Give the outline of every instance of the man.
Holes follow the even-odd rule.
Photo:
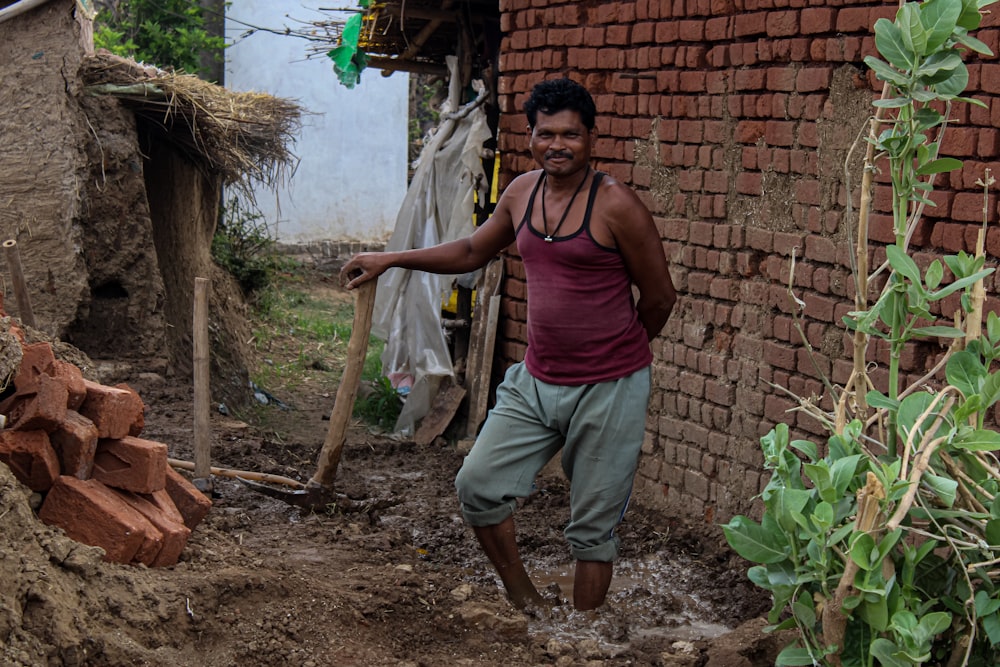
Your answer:
[[[595,102],[582,86],[565,78],[538,83],[524,107],[531,132],[530,151],[541,168],[518,177],[506,188],[491,218],[466,238],[426,248],[394,252],[358,254],[342,268],[349,290],[393,267],[459,275],[479,268],[514,242],[523,260],[528,288],[528,345],[524,361],[511,367],[497,390],[497,400],[455,480],[462,512],[499,575],[512,602],[519,608],[544,602],[524,568],[516,543],[513,517],[517,498],[529,495],[534,478],[552,456],[562,449],[562,465],[571,485],[571,518],[564,532],[577,560],[572,599],[577,610],[593,610],[605,601],[619,544],[614,532],[627,506],[643,438],[650,388],[651,340],[660,333],[677,299],[653,217],[630,188],[589,167],[595,135]],[[638,289],[639,301],[633,299],[632,285]]]

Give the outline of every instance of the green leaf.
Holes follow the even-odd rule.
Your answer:
[[[925,284],[929,290],[936,289],[940,284],[943,278],[943,266],[940,260],[935,259],[929,266],[924,277]]]
[[[969,81],[969,76],[968,71],[964,63],[959,62],[959,66],[955,68],[947,78],[943,80],[935,82],[934,88],[939,96],[945,99],[953,98],[956,99],[964,99],[959,97],[964,90],[968,87]]]
[[[803,453],[810,461],[818,459],[818,449],[816,444],[810,441],[804,440],[795,440],[790,443],[790,447]]]
[[[944,503],[948,507],[952,507],[954,503],[957,492],[958,482],[952,479],[932,474],[928,472],[923,476],[923,480]]]
[[[866,395],[866,400],[869,406],[876,408],[888,409],[893,411],[898,410],[900,402],[889,398],[877,390],[872,389]]]
[[[921,63],[915,71],[915,75],[922,84],[929,85],[938,85],[959,74],[960,70],[964,69],[964,63],[956,50],[951,49],[932,54]],[[956,92],[961,93],[964,87]]]
[[[862,604],[856,609],[856,614],[878,632],[884,632],[888,629],[889,621],[888,604],[885,596],[879,595],[872,600],[866,598]]]
[[[933,337],[955,339],[965,337],[965,332],[954,327],[948,326],[934,325],[936,326],[916,327],[911,330],[911,334],[915,336]]]
[[[809,629],[814,627],[817,621],[814,607],[812,597],[807,591],[803,591],[792,605],[792,612],[803,627]]]
[[[984,404],[982,409],[986,409],[993,405],[1000,397],[1000,372],[988,374],[980,389]]]
[[[919,4],[909,2],[902,5],[897,12],[895,24],[899,27],[901,40],[909,52],[922,55],[926,52],[927,36],[921,21]]]
[[[978,393],[987,373],[986,369],[977,356],[967,350],[960,350],[950,357],[946,365],[946,378],[949,384],[955,387],[966,397]]]
[[[936,636],[947,629],[951,624],[951,615],[945,612],[932,612],[921,617],[917,626],[918,632],[914,632],[915,637],[922,643],[928,643]]]
[[[872,105],[878,108],[883,108],[892,109],[905,107],[910,104],[910,100],[906,98],[889,98],[887,99],[879,99],[872,102]]]
[[[912,282],[922,283],[919,269],[913,259],[908,256],[905,252],[895,245],[886,246],[887,259],[894,270],[905,277]]]
[[[992,56],[993,54],[992,50],[984,43],[966,33],[956,32],[954,35],[955,40],[964,46],[977,53],[984,55]]]
[[[986,277],[992,273],[994,269],[985,269],[974,273],[966,277],[958,279],[940,290],[931,294],[932,299],[937,300],[945,297],[958,290],[967,288],[976,282]]]
[[[795,524],[794,515],[801,513],[812,496],[812,492],[807,490],[780,488],[773,494],[771,505],[773,511],[772,515],[785,531],[791,532],[795,530]]]
[[[1000,644],[1000,615],[995,613],[980,619],[981,624],[993,646]]]
[[[793,645],[789,645],[783,649],[775,659],[775,665],[785,667],[795,667],[812,666],[816,664],[810,652],[805,648],[797,647]]]
[[[834,490],[829,464],[825,461],[821,460],[814,463],[808,463],[803,466],[804,471],[809,479],[812,481],[821,498],[827,502],[834,503],[839,499],[839,495]]]
[[[983,590],[978,590],[975,597],[976,607],[976,616],[988,616],[1000,609],[1000,600],[990,597],[990,594]]]
[[[854,477],[858,462],[861,458],[861,455],[855,455],[836,460],[831,467],[831,480],[833,485],[835,497],[834,502],[840,497],[844,495],[850,483]]]
[[[914,63],[914,55],[907,50],[899,28],[892,22],[885,18],[879,18],[874,25],[876,49],[889,63],[898,69],[907,72],[913,69]],[[866,64],[870,64],[866,58]]]
[[[906,437],[911,431],[916,430],[920,434],[914,437],[915,443],[919,441],[931,426],[936,416],[934,412],[929,413],[920,421],[921,415],[929,408],[933,401],[933,396],[925,392],[920,392],[907,396],[902,402],[897,415],[897,422]],[[941,433],[941,429],[950,427],[946,418],[939,426],[935,436]]]
[[[875,73],[877,78],[883,81],[889,82],[899,88],[905,87],[908,83],[908,79],[906,75],[898,71],[880,59],[874,56],[866,56],[864,59],[865,64]],[[881,147],[882,143],[880,139],[877,143]]]
[[[976,30],[980,26],[982,18],[980,8],[992,3],[992,0],[963,0],[962,5],[962,11],[956,24],[963,30],[968,31]]]
[[[852,540],[850,551],[851,558],[860,569],[867,571],[872,569],[872,554],[877,548],[873,537],[867,533],[862,532],[858,532]]]
[[[739,515],[730,520],[728,524],[722,526],[727,541],[737,553],[751,562],[767,564],[780,562],[786,558],[785,548],[787,544],[787,539],[777,531],[769,531],[761,525],[743,516]]]
[[[942,173],[961,168],[963,163],[959,160],[954,158],[947,157],[937,159],[922,165],[917,170],[917,174],[922,176],[926,175]]]
[[[995,451],[1000,450],[1000,433],[989,430],[982,429],[980,430],[974,430],[961,434],[953,440],[952,445],[957,448],[972,451]]]
[[[833,525],[834,517],[834,512],[833,507],[830,503],[824,502],[820,502],[816,506],[813,512],[813,518],[824,530]]]
[[[955,30],[959,18],[962,12],[962,4],[951,0],[929,0],[921,5],[920,18],[926,32],[925,54],[932,53],[941,48],[952,35]]]

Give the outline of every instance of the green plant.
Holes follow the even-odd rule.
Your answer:
[[[170,67],[194,74],[205,74],[201,63],[202,53],[221,61],[225,45],[224,37],[210,35],[206,29],[202,6],[187,0],[122,0],[116,3],[107,3],[96,17],[94,33],[95,47],[104,48],[118,55],[132,57],[139,61],[162,67]]]
[[[994,666],[1000,659],[1000,557],[1000,467],[993,452],[1000,449],[1000,434],[985,428],[985,415],[1000,397],[1000,372],[990,372],[1000,353],[1000,318],[990,312],[982,333],[983,278],[988,275],[983,250],[990,173],[984,174],[984,222],[975,255],[950,255],[921,269],[908,252],[910,236],[930,198],[935,174],[961,167],[959,160],[938,157],[952,101],[979,102],[960,97],[969,80],[960,49],[989,54],[989,48],[968,34],[979,26],[984,1],[930,0],[901,6],[894,21],[881,19],[875,23],[875,44],[885,61],[870,56],[865,61],[886,84],[869,137],[856,258],[856,308],[844,321],[854,333],[854,374],[842,391],[827,382],[834,410],[824,413],[814,401],[800,400],[800,405],[829,429],[825,455],[812,441],[791,439],[787,424],[778,424],[761,442],[770,479],[761,497],[765,509],[760,523],[739,515],[722,528],[732,548],[756,565],[749,570],[751,581],[772,593],[774,603],[769,617],[776,628],[797,627],[800,640],[780,653],[778,665],[906,666],[928,664]],[[868,276],[867,207],[875,164],[885,162],[892,181],[895,243],[886,248],[886,263]],[[952,346],[926,377],[904,388],[899,360],[907,344],[926,339],[949,340]],[[873,339],[883,340],[889,349],[888,382],[884,393],[873,388],[865,362],[867,345]],[[870,279],[883,271],[889,272],[884,289],[872,305],[866,303]],[[933,311],[956,307],[954,322],[941,323]],[[944,383],[936,391],[926,385],[944,370]]]
[[[391,429],[398,418],[402,407],[402,401],[400,395],[387,377],[378,374],[374,377],[367,380],[372,390],[364,395],[359,395],[354,408],[354,415],[372,425],[385,429]],[[377,361],[379,357],[374,357]]]
[[[241,199],[234,197],[227,201],[221,213],[219,222],[212,240],[211,251],[214,260],[235,278],[245,293],[257,292],[268,284],[279,266],[274,239],[263,215],[247,206]]]

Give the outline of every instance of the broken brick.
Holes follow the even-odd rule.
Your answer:
[[[149,566],[156,567],[172,566],[177,563],[180,555],[187,543],[191,530],[184,525],[175,507],[173,513],[177,515],[177,520],[163,512],[159,506],[148,500],[148,496],[144,497],[130,492],[121,491],[117,493],[132,507],[138,511],[159,531],[162,538],[162,545],[158,552],[149,560],[142,560],[138,553],[136,559]]]
[[[89,479],[92,475],[95,454],[98,441],[98,431],[92,421],[72,410],[67,410],[63,420],[58,427],[49,434],[49,439],[59,458],[62,474],[74,476],[82,480]]]
[[[100,438],[120,439],[130,435],[136,424],[142,424],[144,405],[137,393],[133,391],[104,385],[85,379],[86,397],[78,412],[92,421],[98,429]]]
[[[183,517],[184,524],[192,530],[202,521],[209,511],[212,505],[212,501],[196,488],[188,479],[168,465],[166,473],[166,484],[165,489],[178,510]]]
[[[111,487],[139,493],[150,493],[165,488],[165,478],[167,467],[167,448],[165,444],[128,436],[118,439],[99,439],[94,460],[93,478]]]
[[[51,344],[44,342],[22,345],[22,360],[18,371],[15,376],[14,383],[18,393],[34,391],[34,385],[39,376],[52,376],[55,357]]]
[[[48,434],[43,430],[29,431],[2,430],[0,434],[0,461],[7,464],[17,479],[34,491],[43,492],[48,491],[60,473],[58,457],[50,444]]]
[[[115,388],[124,390],[130,392],[134,397],[134,401],[141,407],[132,424],[130,424],[128,435],[133,436],[139,436],[144,428],[145,424],[144,418],[145,406],[139,394],[126,383],[115,384]]]
[[[63,381],[46,375],[41,375],[33,380],[34,393],[21,394],[20,390],[7,415],[12,429],[25,431],[34,430],[43,430],[50,432],[56,429],[65,418],[67,407],[68,391]]]
[[[52,372],[52,377],[63,380],[66,385],[68,393],[67,407],[71,410],[77,411],[82,404],[86,397],[86,386],[82,372],[78,367],[71,363],[56,359],[53,365]]]
[[[81,480],[68,476],[60,476],[52,486],[39,512],[39,518],[46,524],[62,528],[69,537],[79,542],[104,549],[106,561],[129,563],[140,558],[152,560],[162,546],[162,538],[158,530],[138,511],[132,507],[120,496],[96,480]]]

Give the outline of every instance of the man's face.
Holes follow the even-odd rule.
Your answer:
[[[570,110],[564,110],[552,114],[538,113],[535,126],[532,131],[530,145],[532,156],[545,172],[553,176],[568,176],[586,167],[589,163],[594,135],[594,130],[588,130],[582,121],[578,112]]]

